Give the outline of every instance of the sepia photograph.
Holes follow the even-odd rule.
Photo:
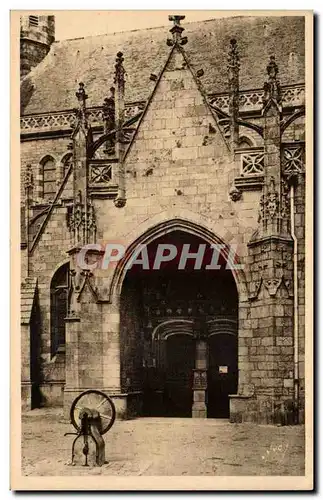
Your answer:
[[[16,295],[12,299],[12,418],[21,432],[12,431],[11,487],[15,489],[188,490],[309,490],[313,488],[313,247],[313,60],[313,13],[309,11],[25,11],[11,11],[12,74],[12,147],[12,215],[18,237],[13,263]]]

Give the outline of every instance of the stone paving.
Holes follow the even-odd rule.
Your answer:
[[[114,475],[137,476],[167,475],[171,476],[186,475],[231,475],[235,476],[254,475],[304,475],[304,426],[284,427],[249,424],[231,424],[225,420],[212,420],[161,418],[142,418],[126,421],[116,421],[113,427],[105,436],[107,464],[100,468],[91,466],[87,468],[80,465],[70,466],[72,436],[64,436],[64,432],[73,432],[73,427],[63,419],[62,409],[40,409],[24,413],[22,419],[22,474],[28,476]],[[88,460],[93,464],[93,455]],[[80,450],[76,451],[79,458]]]

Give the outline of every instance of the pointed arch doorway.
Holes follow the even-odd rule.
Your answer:
[[[221,269],[208,269],[213,253],[210,243],[199,236],[180,230],[174,230],[147,244],[149,266],[144,270],[142,265],[134,264],[127,272],[123,281],[120,300],[121,385],[124,392],[141,391],[143,398],[143,415],[179,417],[229,417],[229,394],[236,393],[238,382],[237,358],[238,350],[238,294],[234,278],[230,269],[226,269],[226,259],[220,255],[218,263]],[[176,246],[177,256],[166,262],[162,262],[159,269],[152,269],[159,244]],[[188,258],[184,267],[179,266],[184,244],[189,246],[189,253],[196,253],[200,245],[204,245],[204,255],[201,266],[196,266],[196,259]]]

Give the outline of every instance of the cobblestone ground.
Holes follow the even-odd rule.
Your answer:
[[[62,419],[62,411],[57,409],[41,409],[24,413],[22,421],[22,475],[49,476],[56,475],[164,475],[304,475],[304,426],[289,427],[263,426],[252,424],[232,424],[223,420],[204,420],[160,418],[144,418],[128,421],[116,421],[113,427],[105,436],[107,464],[102,467],[92,467],[93,457],[92,449],[89,459],[90,467],[70,466],[72,436],[64,437],[64,433],[73,431],[73,427]],[[79,448],[76,459],[84,461]]]

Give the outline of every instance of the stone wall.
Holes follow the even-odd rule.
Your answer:
[[[133,282],[124,283],[124,285],[120,300],[120,316],[122,319],[120,326],[120,333],[121,387],[122,392],[142,391],[143,371],[142,363],[143,355],[143,326],[141,323],[140,314],[141,310],[140,297]]]
[[[132,144],[125,158],[126,192],[127,203],[124,208],[117,208],[111,199],[94,199],[97,228],[97,241],[104,244],[118,242],[128,245],[141,237],[144,232],[170,220],[179,219],[194,222],[214,234],[225,243],[237,246],[240,261],[244,266],[239,284],[239,391],[241,398],[232,398],[233,419],[273,422],[275,413],[274,403],[288,401],[293,395],[293,302],[288,286],[284,282],[274,297],[263,283],[260,290],[255,290],[261,274],[260,264],[265,263],[272,269],[279,259],[287,264],[286,272],[290,278],[292,271],[291,244],[286,244],[282,250],[275,240],[267,242],[267,249],[248,245],[258,225],[260,191],[244,191],[241,198],[235,202],[229,197],[229,192],[239,171],[222,133],[204,99],[198,80],[194,78],[183,55],[176,49],[168,62],[140,122]],[[139,353],[136,343],[140,334],[140,324],[134,312],[136,300],[135,294],[131,292],[118,304],[120,289],[115,288],[112,296],[104,303],[98,303],[88,288],[78,302],[78,317],[67,321],[67,350],[66,354],[67,376],[64,399],[67,407],[78,391],[89,387],[113,390],[121,413],[123,409],[122,392],[139,389]],[[61,389],[65,382],[63,375],[64,356],[50,357],[50,282],[56,269],[68,260],[67,252],[72,243],[66,223],[67,207],[59,202],[53,209],[47,225],[30,258],[30,273],[38,279],[41,326],[42,389],[48,404],[62,402]],[[21,150],[22,168],[31,163],[36,192],[40,192],[40,162],[47,153],[55,157],[59,166],[69,143],[67,137],[23,142]],[[296,190],[296,228],[299,239],[300,321],[300,387],[303,396],[304,374],[304,182],[302,178]],[[62,200],[72,198],[72,182],[70,179],[62,195]],[[94,278],[95,285],[109,284],[109,277]],[[120,352],[124,354],[126,366],[120,367]],[[251,133],[256,145],[260,145],[259,135]],[[119,332],[120,314],[126,317]],[[257,294],[253,301],[248,299],[248,292]],[[59,386],[58,393],[52,394],[55,383]],[[296,125],[291,133],[295,136]]]
[[[66,251],[71,247],[70,235],[66,225],[67,209],[62,200],[72,199],[73,193],[72,177],[70,178],[59,200],[53,209],[46,226],[29,257],[29,274],[38,279],[39,301],[41,324],[40,352],[41,356],[40,362],[41,366],[40,381],[42,404],[51,405],[62,404],[63,400],[62,390],[65,382],[65,355],[63,351],[51,358],[50,331],[50,286],[51,280],[56,270],[70,259]],[[57,189],[60,183],[61,160],[67,151],[67,139],[47,139],[46,140],[26,141],[21,144],[21,163],[22,197],[23,203],[25,199],[23,184],[26,166],[31,165],[33,183],[30,213],[32,217],[45,207],[41,194],[41,185],[40,162],[46,155],[50,155],[56,160],[57,174]],[[35,220],[32,231],[36,235],[46,216]],[[27,256],[22,261],[22,278],[27,275]],[[30,236],[30,247],[34,241]]]

